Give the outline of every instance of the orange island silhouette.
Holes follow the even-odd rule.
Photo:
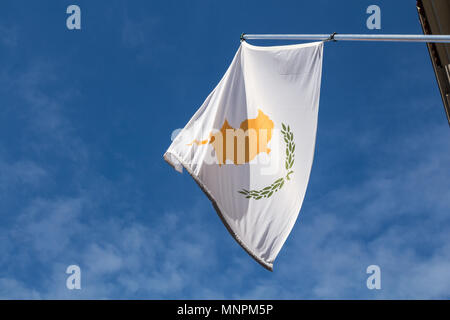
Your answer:
[[[189,147],[194,144],[199,146],[209,144],[213,146],[219,165],[225,164],[227,159],[231,161],[236,165],[247,163],[254,159],[260,153],[265,152],[269,154],[271,150],[267,145],[272,137],[272,132],[274,127],[274,123],[262,110],[258,109],[257,117],[253,119],[247,119],[241,122],[240,128],[236,129],[231,126],[226,119],[223,124],[221,129],[209,134],[209,138],[201,141],[195,140],[188,144]]]

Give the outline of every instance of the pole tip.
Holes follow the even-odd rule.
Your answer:
[[[241,33],[240,38],[241,43],[243,41],[245,41],[245,33]]]

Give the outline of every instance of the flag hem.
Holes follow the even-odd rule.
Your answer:
[[[200,179],[189,167],[175,152],[167,151],[163,156],[165,161],[169,164],[176,170],[176,164],[170,159],[168,155],[175,157],[178,162],[183,166],[189,174],[199,186],[211,202],[215,210],[222,222],[225,226],[230,234],[241,247],[256,261],[262,266],[269,271],[273,271],[273,263],[269,263],[263,260],[256,255],[240,238],[231,228],[231,227],[226,220],[217,202],[208,189],[202,182]]]
[[[267,46],[259,46],[251,44],[245,41],[244,40],[241,44],[246,47],[251,49],[264,51],[279,50],[285,50],[302,48],[307,47],[317,46],[325,42],[323,41],[319,41],[311,42],[296,44],[285,45]]]

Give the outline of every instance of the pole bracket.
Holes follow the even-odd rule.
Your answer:
[[[335,39],[335,35],[338,33],[334,32],[329,36],[329,38],[324,41],[331,41],[336,42],[337,40]]]

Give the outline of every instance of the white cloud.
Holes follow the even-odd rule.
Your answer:
[[[5,299],[40,299],[42,298],[38,292],[32,289],[27,288],[25,285],[14,279],[8,278],[0,278],[0,299],[4,300]]]
[[[125,187],[100,179],[75,197],[57,198],[35,198],[25,205],[13,228],[7,231],[7,242],[3,246],[17,248],[12,251],[7,249],[0,265],[29,265],[19,271],[31,270],[33,262],[49,263],[47,279],[27,286],[21,276],[5,278],[5,286],[11,288],[11,296],[45,298],[171,298],[175,297],[198,298],[281,298],[437,298],[448,297],[450,290],[450,249],[448,245],[450,229],[446,213],[450,207],[447,184],[450,173],[444,169],[450,157],[444,127],[437,127],[420,140],[423,133],[418,131],[415,146],[400,139],[392,147],[391,154],[400,145],[420,150],[408,166],[404,168],[405,158],[410,158],[408,150],[399,152],[400,156],[390,157],[390,167],[382,166],[371,172],[367,180],[334,190],[305,204],[303,212],[277,262],[274,273],[268,273],[253,261],[226,234],[226,242],[215,230],[226,232],[216,216],[210,218],[217,222],[213,227],[205,215],[214,215],[206,197],[198,200],[183,212],[148,213],[157,218],[146,224],[130,215],[120,216],[120,205],[108,218],[95,212],[112,199]],[[65,268],[70,264],[78,264],[82,269],[82,289],[79,293],[65,289]],[[379,264],[382,271],[382,291],[369,291],[365,285],[366,277],[365,268],[371,264]]]
[[[10,163],[0,160],[0,188],[4,193],[8,188],[12,188],[14,186],[28,186],[35,187],[42,183],[47,174],[46,170],[37,164],[29,160],[21,161]]]

